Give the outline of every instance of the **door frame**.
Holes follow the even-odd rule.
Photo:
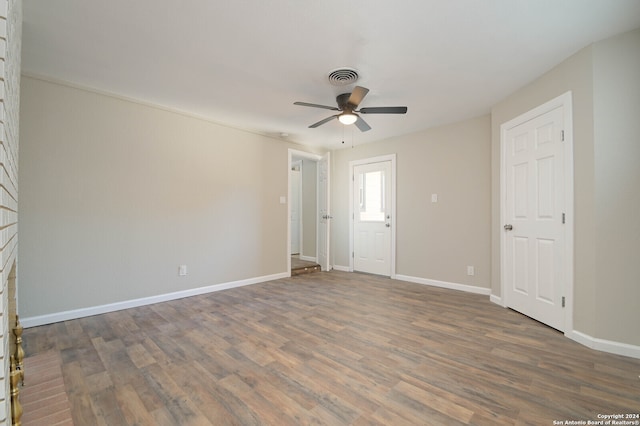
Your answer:
[[[500,218],[500,279],[502,306],[508,308],[508,294],[505,290],[505,282],[507,262],[507,257],[505,252],[507,233],[503,230],[503,226],[506,222],[506,199],[507,191],[506,172],[507,152],[506,135],[509,130],[537,117],[560,107],[562,108],[564,137],[563,141],[564,151],[564,182],[565,204],[564,208],[565,218],[565,246],[563,254],[564,266],[563,272],[565,279],[563,283],[563,293],[565,298],[564,327],[563,333],[568,336],[573,329],[574,281],[574,189],[573,146],[572,92],[569,91],[505,123],[500,126]]]
[[[391,162],[391,183],[390,181],[391,192],[390,196],[391,200],[391,210],[390,263],[390,279],[396,279],[396,227],[397,223],[396,218],[396,154],[388,154],[364,159],[349,161],[349,171],[351,178],[349,182],[349,252],[353,255],[349,257],[349,272],[354,272],[354,210],[353,206],[354,192],[354,170],[356,166],[389,161]]]
[[[288,185],[287,206],[287,274],[291,277],[291,198],[291,168],[294,162],[293,157],[311,160],[317,163],[322,159],[321,155],[310,153],[289,148],[288,152],[287,187]],[[319,240],[318,236],[319,230],[318,215],[316,211],[316,260],[318,255],[318,246]],[[316,171],[316,187],[317,197],[319,197],[318,188],[319,182],[319,170]],[[327,238],[328,244],[330,241],[330,235],[328,232]]]
[[[303,233],[304,226],[303,222],[302,207],[303,204],[302,199],[302,191],[303,161],[300,159],[294,160],[292,159],[291,165],[289,173],[290,180],[289,181],[289,187],[292,183],[291,174],[293,171],[293,167],[297,165],[299,167],[298,188],[298,193],[297,204],[299,218],[298,219],[298,242],[299,254],[302,258],[302,251],[304,238]],[[291,212],[293,204],[293,193],[290,189],[289,198],[289,211]],[[289,217],[291,221],[291,213]]]

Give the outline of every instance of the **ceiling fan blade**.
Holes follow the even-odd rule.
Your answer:
[[[349,103],[356,106],[357,107],[362,101],[369,91],[369,89],[360,86],[356,86],[353,90],[348,100],[348,104]]]
[[[295,105],[310,107],[319,108],[337,111],[339,111],[340,110],[336,107],[322,105],[309,103],[303,102],[294,102],[294,106]]]
[[[365,132],[371,129],[371,128],[362,118],[358,116],[358,118],[355,124],[358,128],[360,131]]]
[[[315,128],[328,122],[337,117],[339,116],[337,115],[333,115],[322,120],[309,126],[309,128]]]
[[[405,114],[408,110],[406,106],[400,107],[373,107],[363,108],[358,111],[359,113],[368,114]]]

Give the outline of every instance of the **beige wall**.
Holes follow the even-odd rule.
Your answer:
[[[574,203],[575,218],[574,227],[575,238],[574,251],[575,266],[574,271],[574,325],[586,332],[592,332],[593,316],[582,307],[593,306],[595,284],[593,267],[595,259],[593,225],[594,221],[593,210],[593,170],[594,166],[593,149],[593,86],[591,65],[592,61],[591,49],[587,47],[529,85],[515,93],[492,108],[492,230],[492,293],[501,297],[500,268],[500,238],[501,234],[500,213],[500,125],[570,90],[572,90],[574,135]]]
[[[638,268],[640,261],[640,30],[634,31],[595,44],[593,48],[594,104],[595,209],[596,263],[595,311],[597,315],[593,336],[640,346],[640,275]]]
[[[585,48],[530,84],[516,92],[495,106],[492,113],[492,294],[501,296],[500,269],[500,235],[501,231],[499,194],[500,158],[500,125],[570,90],[573,96],[574,154],[574,329],[591,337],[634,345],[640,344],[640,312],[637,308],[640,297],[640,288],[633,264],[638,264],[637,247],[639,239],[637,212],[640,207],[638,195],[638,167],[632,163],[639,158],[638,119],[640,96],[638,74],[640,45],[638,30]],[[618,223],[627,224],[623,229],[615,229]]]
[[[288,147],[301,148],[283,142],[155,108],[96,93],[23,76],[21,122],[23,130],[20,160],[20,178],[25,186],[20,198],[21,218],[20,265],[21,287],[20,310],[25,318],[129,300],[286,272],[287,205],[280,203],[280,196],[286,196]],[[179,264],[187,264],[188,276],[178,277]]]
[[[413,277],[488,288],[490,284],[490,147],[490,117],[484,116],[478,118],[380,142],[338,150],[333,153],[332,176],[332,251],[334,264],[345,267],[349,265],[349,161],[395,153],[397,157],[397,254],[396,274]],[[475,266],[475,276],[467,276],[467,265]],[[431,203],[431,196],[438,193],[438,203]]]

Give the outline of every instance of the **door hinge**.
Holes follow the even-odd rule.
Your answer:
[[[565,224],[566,222],[566,218],[565,213],[562,213],[562,224]]]
[[[353,250],[352,252],[352,258],[354,258],[355,257],[354,252]]]
[[[565,298],[563,295],[562,300],[562,306],[564,309],[565,305]]]
[[[564,141],[565,139],[565,133],[563,129],[561,132],[561,141]]]

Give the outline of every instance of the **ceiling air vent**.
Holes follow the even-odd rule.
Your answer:
[[[354,83],[358,80],[359,76],[357,70],[350,68],[340,68],[330,72],[328,75],[328,79],[331,84],[335,86],[343,86]]]

